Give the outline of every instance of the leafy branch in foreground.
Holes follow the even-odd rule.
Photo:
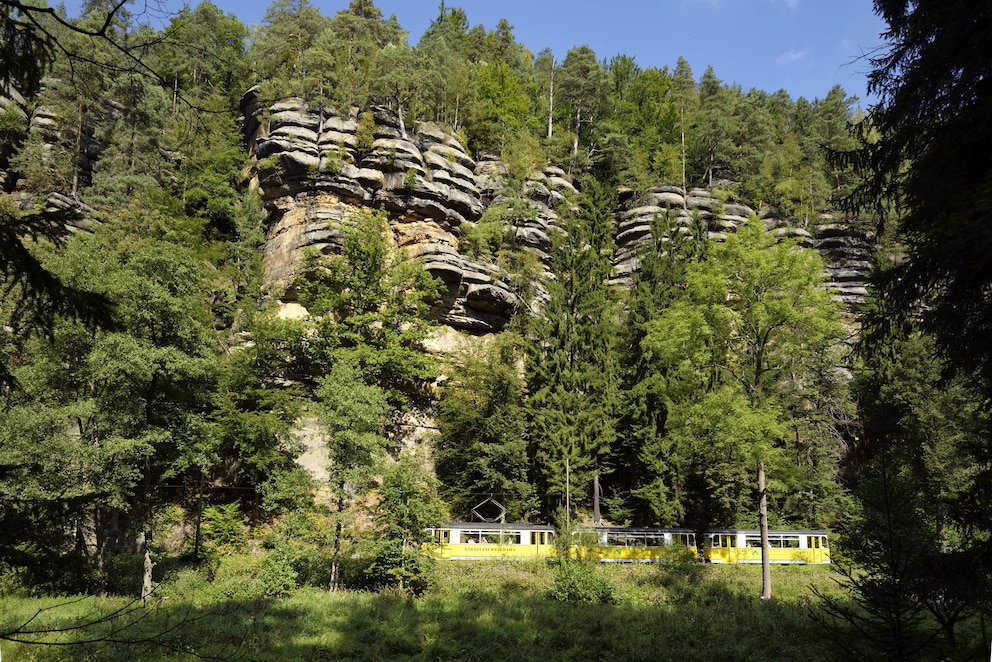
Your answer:
[[[172,608],[166,596],[160,596],[154,606],[149,606],[138,596],[104,614],[100,612],[99,598],[87,596],[68,600],[36,609],[31,616],[0,631],[0,640],[33,646],[90,649],[106,646],[127,647],[138,655],[156,650],[187,655],[204,660],[232,660],[241,656],[252,633],[253,623],[251,619],[236,630],[235,637],[218,638],[208,623],[213,619],[220,619],[227,623],[240,623],[242,619],[230,618],[245,611],[244,605],[234,602],[195,613],[192,605],[187,603],[177,610]],[[74,618],[66,615],[66,610],[85,608],[83,615]],[[62,621],[46,624],[49,616]]]

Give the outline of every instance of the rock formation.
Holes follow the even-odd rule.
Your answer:
[[[265,259],[267,284],[274,295],[286,302],[294,300],[291,281],[306,248],[331,253],[340,247],[343,235],[340,229],[354,211],[364,207],[385,209],[389,213],[395,244],[423,261],[426,268],[446,284],[446,294],[435,311],[440,323],[479,334],[501,330],[522,301],[496,265],[471,258],[459,248],[463,233],[480,219],[488,206],[500,202],[508,171],[500,161],[474,161],[454,135],[430,124],[418,123],[405,140],[400,137],[398,118],[390,109],[376,108],[370,117],[328,114],[311,108],[301,99],[286,99],[264,108],[253,88],[242,103],[249,149],[256,159],[257,185],[269,216]],[[533,213],[515,228],[520,243],[534,250],[545,263],[550,249],[549,227],[557,219],[552,208],[576,192],[559,168],[548,168],[528,179],[524,189]]]

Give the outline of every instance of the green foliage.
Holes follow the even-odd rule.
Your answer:
[[[789,456],[787,439],[801,430],[817,435],[818,427],[800,423],[810,413],[798,404],[816,395],[810,385],[823,384],[832,364],[830,352],[842,335],[835,306],[819,285],[822,278],[818,257],[770,237],[757,222],[749,223],[724,243],[711,248],[707,261],[688,265],[684,294],[650,323],[642,346],[649,351],[664,381],[663,396],[668,400],[667,443],[683,457],[706,458],[696,468],[683,467],[670,474],[689,481],[658,486],[652,490],[661,497],[677,494],[700,479],[697,510],[686,517],[703,525],[734,523],[741,515],[740,504],[749,498],[744,476],[758,463],[773,463],[795,482],[777,487],[791,493],[807,488],[810,474],[823,465],[818,462],[788,470],[780,463]],[[829,434],[804,441],[814,448],[833,442]],[[821,459],[832,457],[828,446],[816,452]],[[829,406],[843,407],[842,396]]]
[[[897,234],[906,247],[905,260],[891,268],[889,276],[880,282],[885,296],[897,300],[905,310],[920,306],[927,329],[933,332],[941,352],[949,359],[948,368],[970,376],[976,370],[987,384],[992,382],[992,355],[989,350],[989,275],[984,257],[988,251],[983,202],[992,193],[992,168],[985,152],[978,147],[990,138],[989,91],[984,72],[992,58],[987,48],[974,50],[968,45],[985,43],[990,31],[986,21],[972,21],[943,7],[895,0],[880,0],[875,6],[876,12],[888,25],[884,45],[870,60],[869,88],[881,96],[873,116],[860,124],[861,144],[857,151],[837,154],[837,165],[854,165],[865,178],[848,197],[849,206],[874,212],[882,222],[895,223]]]
[[[271,530],[263,539],[267,559],[274,558],[281,564],[288,565],[292,571],[294,580],[298,586],[311,586],[325,588],[332,583],[334,561],[333,554],[334,550],[336,517],[325,508],[316,506],[312,497],[309,502],[282,514],[273,522]]]
[[[451,377],[442,395],[438,415],[440,433],[435,443],[435,468],[452,511],[460,517],[479,502],[482,494],[494,494],[507,507],[510,520],[528,519],[535,510],[534,489],[529,480],[523,379],[517,370],[522,351],[521,338],[505,332],[481,348],[464,348],[452,369]]]
[[[553,582],[548,592],[551,599],[563,602],[580,602],[598,604],[615,604],[618,600],[616,587],[607,575],[596,564],[563,559],[556,562]]]
[[[378,383],[393,393],[404,387],[415,387],[418,382],[433,375],[435,369],[431,360],[421,351],[419,346],[432,327],[428,314],[429,304],[438,294],[438,283],[415,261],[407,259],[391,245],[388,222],[383,212],[364,211],[356,215],[351,226],[344,227],[345,241],[341,255],[325,260],[315,255],[308,259],[306,269],[296,280],[301,302],[314,318],[317,334],[311,341],[311,359],[319,370],[325,370],[336,361],[347,357],[370,382]]]
[[[257,576],[258,589],[262,597],[269,598],[277,598],[284,597],[297,587],[297,573],[288,559],[278,555],[270,555],[263,560]]]
[[[459,246],[469,256],[479,259],[493,259],[503,247],[507,232],[507,227],[500,221],[492,221],[484,216],[481,220],[466,230],[461,238]]]
[[[927,499],[919,492],[912,477],[901,470],[898,454],[878,458],[872,469],[864,474],[858,492],[863,509],[844,524],[844,557],[837,567],[852,598],[850,603],[835,596],[824,599],[820,614],[820,621],[836,635],[832,645],[846,655],[867,659],[939,659],[954,656],[956,644],[955,627],[968,617],[983,592],[985,581],[974,577],[966,579],[959,574],[965,566],[974,565],[975,559],[967,554],[941,555],[936,520]]]
[[[219,554],[229,554],[241,551],[247,537],[247,528],[244,523],[244,518],[240,511],[240,505],[237,501],[226,504],[205,507],[203,513],[202,532],[206,539],[208,548]]]
[[[356,130],[356,140],[359,151],[363,152],[367,152],[371,150],[373,146],[375,137],[375,121],[373,113],[367,109],[359,115],[358,127]]]
[[[564,233],[557,235],[553,251],[554,279],[547,282],[550,301],[530,324],[527,355],[531,452],[538,467],[534,478],[539,491],[553,496],[557,503],[546,503],[546,512],[563,503],[567,494],[577,503],[587,504],[594,480],[610,472],[609,458],[615,441],[619,385],[617,358],[619,303],[617,294],[606,282],[612,271],[611,258],[615,251],[611,213],[614,203],[612,192],[592,181],[579,215],[563,214]]]

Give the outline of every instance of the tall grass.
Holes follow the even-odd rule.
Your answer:
[[[269,597],[257,585],[257,565],[233,558],[209,573],[186,571],[171,581],[150,606],[119,620],[68,632],[34,636],[52,646],[0,641],[0,654],[4,660],[192,660],[204,657],[250,660],[486,660],[507,659],[578,660],[593,659],[658,660],[717,655],[722,659],[754,658],[823,659],[823,643],[808,614],[815,604],[811,584],[829,593],[838,590],[828,569],[816,567],[775,567],[773,577],[776,600],[769,605],[760,602],[760,568],[743,566],[696,566],[691,570],[653,565],[591,566],[615,587],[616,604],[564,602],[549,597],[555,570],[546,562],[488,563],[451,563],[439,565],[433,590],[418,599],[399,593],[333,593],[311,587],[294,590],[284,598]],[[121,607],[123,600],[91,598],[75,601],[6,595],[0,606],[0,631],[6,631],[45,608],[30,627],[75,626]]]

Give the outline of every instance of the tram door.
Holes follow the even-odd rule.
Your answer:
[[[735,563],[738,561],[737,554],[737,534],[712,534],[710,537],[711,550],[710,548],[710,559],[712,562],[725,563]]]
[[[537,556],[547,553],[542,550],[542,546],[550,545],[550,536],[549,532],[543,531],[535,531],[531,533],[531,543],[534,547],[533,553]]]
[[[822,563],[829,557],[826,551],[827,547],[826,538],[822,536],[812,535],[809,538],[809,545],[811,548],[812,562],[817,564]]]

